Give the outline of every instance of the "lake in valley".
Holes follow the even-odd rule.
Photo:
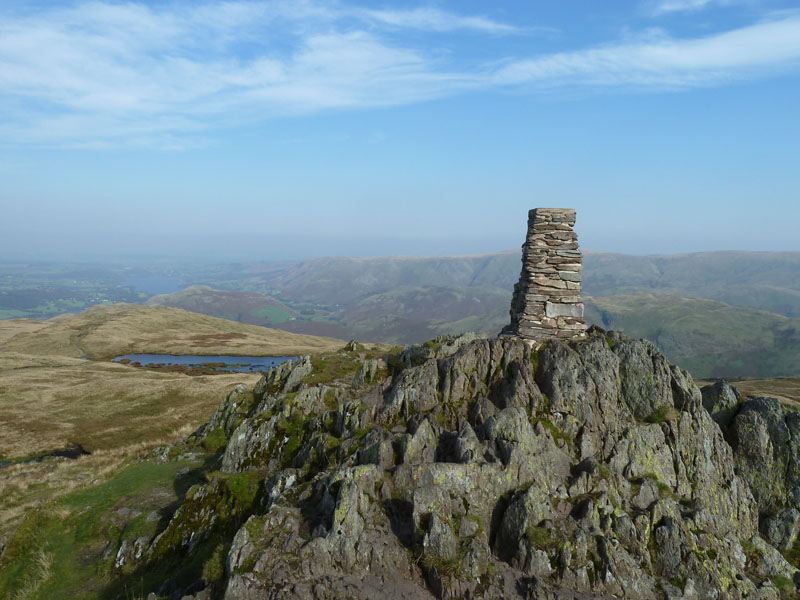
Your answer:
[[[244,356],[222,355],[181,355],[159,354],[127,354],[113,358],[114,362],[121,362],[135,366],[184,367],[188,369],[209,368],[217,372],[240,372],[244,373],[265,371],[283,362],[297,358],[296,356]]]

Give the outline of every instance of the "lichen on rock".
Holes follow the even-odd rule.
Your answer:
[[[345,368],[325,367],[336,375],[323,382],[314,357],[272,370],[251,391],[235,390],[194,438],[199,444],[213,432],[225,433],[216,474],[192,491],[144,556],[149,558],[191,555],[199,540],[222,535],[228,548],[222,585],[226,600],[257,598],[654,598],[770,598],[795,577],[800,516],[800,418],[769,399],[740,399],[727,388],[701,392],[686,372],[669,364],[654,345],[593,328],[584,340],[550,340],[536,348],[516,338],[443,338],[384,357],[368,355],[355,343],[337,358]]]

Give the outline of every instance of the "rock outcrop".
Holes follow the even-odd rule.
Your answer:
[[[555,337],[562,338],[581,338],[585,333],[586,325],[583,319],[584,307],[581,298],[582,262],[576,234],[573,230],[576,218],[575,209],[537,208],[529,211],[527,236],[522,248],[522,268],[519,281],[515,286],[510,310],[511,322],[504,330],[503,334],[539,341]]]
[[[717,599],[794,597],[800,514],[800,414],[783,412],[775,400],[739,398],[727,389],[700,391],[686,372],[668,363],[653,345],[594,328],[581,340],[552,339],[535,349],[518,338],[439,339],[383,358],[367,355],[355,346],[333,357],[304,359],[271,371],[252,391],[238,389],[224,400],[210,422],[186,442],[202,444],[218,437],[224,441],[207,484],[193,487],[163,530],[142,554],[141,565],[191,560],[211,544],[225,547],[224,575],[195,597],[214,594],[229,600],[277,598],[712,598]],[[170,591],[176,599],[191,588]]]

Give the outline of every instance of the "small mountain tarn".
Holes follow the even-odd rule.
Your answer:
[[[529,211],[527,237],[523,245],[521,276],[515,287],[510,311],[511,323],[502,331],[503,335],[517,336],[525,339],[539,341],[555,337],[569,339],[580,338],[585,335],[586,325],[583,319],[584,308],[581,298],[582,261],[576,233],[572,229],[576,220],[575,210],[564,208],[537,208]]]

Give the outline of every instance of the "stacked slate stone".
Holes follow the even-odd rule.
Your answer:
[[[576,338],[585,336],[586,327],[583,317],[584,308],[581,297],[581,257],[576,234],[572,229],[576,219],[575,209],[551,208],[537,208],[529,211],[527,239],[523,245],[522,270],[519,282],[515,286],[510,310],[511,322],[502,333],[534,340],[542,340],[555,337],[562,338]]]

